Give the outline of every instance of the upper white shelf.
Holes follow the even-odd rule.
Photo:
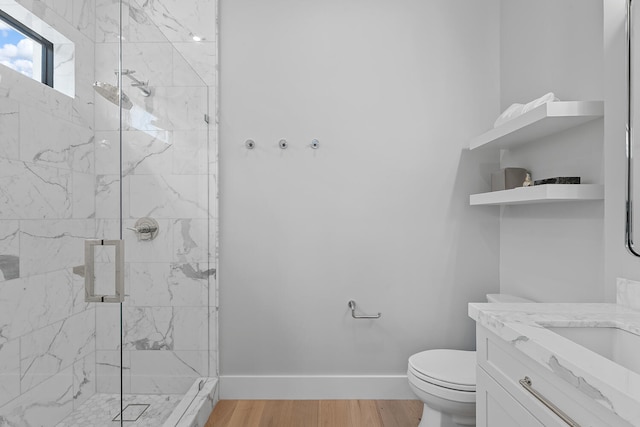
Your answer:
[[[469,146],[471,150],[485,147],[499,149],[511,148],[582,124],[604,116],[604,101],[558,101],[544,104],[489,131],[472,139]]]

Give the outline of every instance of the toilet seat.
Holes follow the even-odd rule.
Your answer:
[[[444,349],[436,349],[422,352],[415,354],[409,358],[409,372],[418,379],[443,388],[464,392],[475,392],[476,388],[476,351],[468,351]]]
[[[413,371],[409,368],[408,375],[408,381],[410,386],[419,398],[426,403],[425,396],[434,396],[438,399],[443,399],[450,402],[469,403],[476,403],[476,391],[461,391],[434,384],[417,377]]]

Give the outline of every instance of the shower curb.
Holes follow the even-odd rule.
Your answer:
[[[215,405],[219,399],[218,388],[218,378],[213,378],[203,377],[197,379],[187,392],[170,416],[163,425],[163,427],[203,427],[206,423]]]

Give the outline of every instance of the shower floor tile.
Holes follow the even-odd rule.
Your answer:
[[[116,427],[120,425],[120,421],[111,421],[119,414],[120,408],[119,394],[95,394],[55,427],[99,427],[103,426]],[[184,395],[124,395],[124,406],[130,405],[150,405],[136,421],[126,421],[127,413],[125,410],[125,425],[135,427],[159,427],[168,418]]]

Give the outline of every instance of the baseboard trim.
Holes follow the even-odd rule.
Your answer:
[[[411,392],[406,375],[362,376],[262,376],[220,375],[220,399],[306,400],[341,399],[416,399],[415,395]]]

